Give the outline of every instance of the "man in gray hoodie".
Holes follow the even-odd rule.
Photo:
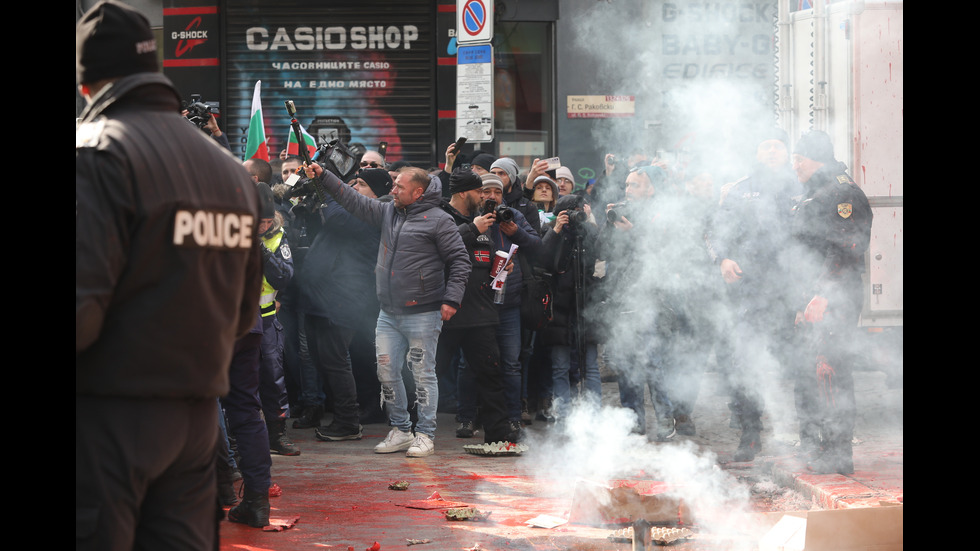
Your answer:
[[[470,259],[453,218],[439,207],[442,196],[441,182],[419,168],[405,168],[398,174],[391,192],[392,202],[383,202],[364,196],[315,163],[307,172],[350,213],[382,229],[375,273],[380,310],[376,332],[378,378],[392,429],[384,440],[374,448],[376,453],[390,453],[405,450],[408,457],[424,457],[433,454],[438,392],[435,365],[437,345],[443,322],[455,315],[463,296],[471,267]],[[401,374],[406,362],[415,380],[418,411],[418,419],[413,436],[407,401],[407,391]]]

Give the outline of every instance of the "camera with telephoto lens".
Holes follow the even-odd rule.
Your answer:
[[[568,220],[566,227],[570,234],[571,235],[577,235],[581,231],[585,231],[585,225],[588,221],[589,216],[582,207],[572,208],[564,211],[567,216]]]
[[[584,223],[588,221],[588,214],[582,209],[580,208],[571,209],[566,211],[568,218],[569,224],[580,224]]]
[[[482,214],[494,213],[498,222],[509,222],[514,220],[514,213],[512,209],[502,204],[498,204],[494,199],[488,199],[484,204],[481,210]]]
[[[202,102],[200,94],[192,94],[190,102],[184,107],[188,111],[186,118],[193,124],[203,130],[208,123],[212,115],[220,115],[219,102]]]

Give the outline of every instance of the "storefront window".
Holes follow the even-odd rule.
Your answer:
[[[494,122],[495,141],[494,154],[499,157],[512,157],[523,167],[529,167],[534,158],[553,157],[554,145],[554,130],[553,26],[550,22],[498,22],[494,30],[495,77],[494,101],[495,105]]]

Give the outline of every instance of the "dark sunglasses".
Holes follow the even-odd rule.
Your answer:
[[[380,164],[374,161],[369,162],[365,161],[361,161],[360,166],[361,168],[365,168],[369,166],[373,168],[383,168],[383,165]]]

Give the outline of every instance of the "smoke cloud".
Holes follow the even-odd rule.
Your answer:
[[[801,277],[819,273],[821,261],[794,244],[788,225],[764,226],[775,212],[747,222],[760,246],[772,251],[767,265],[745,261],[742,277],[759,292],[772,294],[759,311],[745,311],[745,302],[733,298],[731,286],[723,281],[718,265],[711,263],[705,241],[717,212],[723,186],[759,168],[756,150],[762,136],[776,126],[773,66],[776,2],[732,3],[614,1],[575,2],[578,16],[570,27],[596,70],[588,76],[590,93],[636,95],[635,117],[603,120],[592,127],[593,143],[618,156],[641,152],[667,169],[668,179],[657,187],[653,200],[629,212],[635,227],[626,247],[632,265],[614,288],[604,288],[599,297],[619,296],[612,307],[595,306],[586,319],[609,328],[604,344],[606,361],[622,381],[632,382],[644,389],[645,412],[639,417],[615,398],[600,408],[588,400],[577,400],[553,432],[531,433],[526,461],[541,466],[540,476],[559,479],[570,489],[579,478],[599,482],[628,477],[663,481],[715,531],[744,529],[751,511],[749,489],[719,467],[719,457],[682,439],[667,443],[651,443],[669,406],[657,394],[657,388],[669,387],[673,408],[697,417],[697,401],[720,397],[699,395],[705,370],[716,369],[731,385],[729,401],[739,386],[765,407],[766,433],[792,439],[799,433],[791,379],[803,359],[801,342],[793,326],[794,314],[806,306],[798,300]],[[622,248],[604,256],[607,277],[620,268]],[[804,189],[793,177],[780,194],[799,195]],[[604,223],[605,203],[592,205],[600,226]],[[788,155],[774,171],[791,174]]]

